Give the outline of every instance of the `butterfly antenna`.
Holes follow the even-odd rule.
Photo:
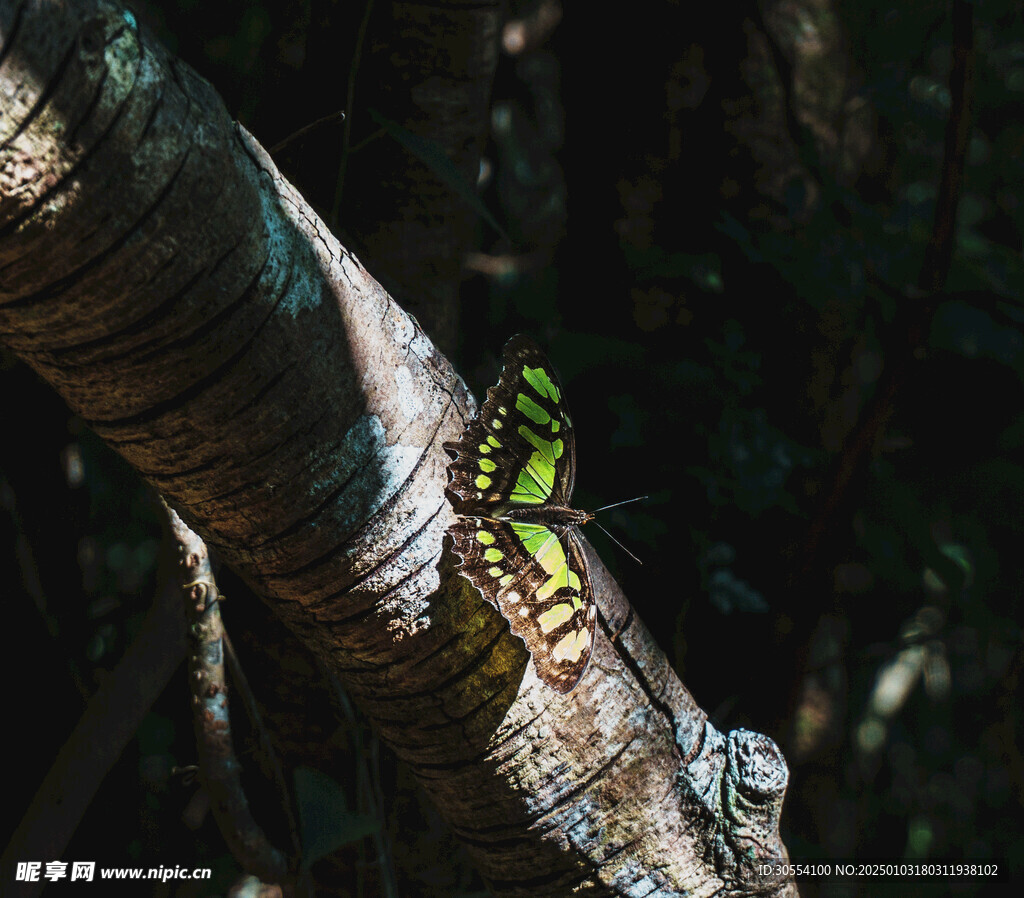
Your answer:
[[[593,514],[606,510],[649,498],[650,497],[645,495],[621,501],[595,509],[592,513]]]
[[[596,526],[603,532],[630,557],[639,564],[642,565],[642,561],[616,538],[606,529],[599,522],[595,521]],[[626,500],[630,502],[635,500]]]

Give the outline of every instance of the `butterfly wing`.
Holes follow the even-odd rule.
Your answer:
[[[568,505],[575,479],[575,450],[572,425],[557,376],[543,352],[531,338],[520,334],[508,342],[503,352],[503,370],[497,385],[489,389],[481,411],[458,441],[444,444],[444,448],[452,455],[450,489],[459,499],[458,511],[469,514],[478,513],[496,517],[515,506]]]
[[[596,626],[596,610],[589,572],[578,533],[574,527],[556,528],[541,524],[505,521],[481,516],[460,517],[449,529],[462,572],[507,619],[513,633],[525,641],[541,680],[560,693],[567,693],[577,685],[590,659]]]

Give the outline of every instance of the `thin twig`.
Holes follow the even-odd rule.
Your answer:
[[[347,115],[345,120],[343,132],[342,154],[339,163],[334,199],[330,218],[332,228],[337,229],[338,225],[348,158],[350,154],[352,121],[355,108],[355,88],[359,66],[362,60],[363,47],[374,5],[374,0],[367,0],[360,24],[349,72],[346,100]]]
[[[973,18],[974,4],[968,0],[954,0],[952,12],[953,43],[950,82],[951,110],[945,133],[944,160],[936,205],[934,224],[919,279],[919,288],[929,294],[936,294],[943,290],[948,276],[955,244],[957,212],[963,185],[965,165],[972,127],[971,107],[974,69],[973,34]]]
[[[291,879],[287,856],[273,845],[253,817],[240,780],[241,767],[232,743],[225,671],[224,630],[219,611],[220,595],[211,569],[207,546],[164,501],[164,507],[178,555],[177,579],[185,603],[189,637],[188,668],[201,781],[209,794],[215,819],[232,854],[241,866],[267,883],[287,883]]]
[[[341,121],[345,120],[346,116],[344,111],[338,110],[313,121],[289,135],[269,149],[270,156],[276,156],[283,150],[292,143],[301,138],[313,130],[323,125],[336,120]]]

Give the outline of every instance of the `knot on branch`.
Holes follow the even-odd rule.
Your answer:
[[[726,749],[726,762],[722,783],[722,809],[724,813],[723,850],[733,880],[757,893],[761,884],[770,892],[779,888],[779,882],[765,883],[759,872],[759,864],[785,857],[786,851],[779,835],[779,825],[783,801],[788,781],[788,769],[782,754],[776,743],[765,735],[742,729],[729,732]]]
[[[788,781],[788,769],[779,747],[769,736],[741,729],[732,731],[728,735],[726,776],[728,782],[735,791],[745,794],[753,805],[781,805]]]

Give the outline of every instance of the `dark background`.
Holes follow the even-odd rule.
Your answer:
[[[659,5],[601,11],[576,3],[558,25],[499,63],[480,197],[480,252],[467,260],[455,361],[478,398],[497,378],[501,346],[516,331],[533,332],[559,369],[577,428],[577,505],[586,509],[643,494],[648,500],[603,514],[600,521],[644,561],[639,567],[599,532],[587,533],[715,726],[765,731],[781,744],[792,771],[782,833],[794,859],[991,861],[1019,877],[1024,863],[1020,597],[1024,474],[1024,324],[1021,210],[1024,194],[1024,24],[1016,2],[977,3],[969,34],[975,53],[969,99],[973,117],[948,278],[926,287],[947,120],[963,112],[950,88],[952,3],[799,2]],[[148,490],[19,363],[5,353],[0,378],[0,559],[12,645],[6,650],[17,777],[6,787],[12,827],[87,699],[120,657],[152,599],[161,535]],[[230,109],[268,148],[343,105],[364,6],[326,2],[181,2],[135,5],[139,18],[217,87]],[[215,886],[176,894],[223,894],[234,866],[208,820],[195,835],[179,819],[196,786],[170,771],[195,760],[182,670],[108,780],[66,855],[118,864],[215,866]],[[335,120],[314,128],[279,154],[279,165],[328,215],[342,131]],[[804,895],[989,894],[994,885],[975,880],[939,882],[808,882]],[[375,765],[400,864],[435,838],[419,825],[401,825],[400,773],[387,758]],[[455,851],[432,882],[410,873],[402,894],[470,894],[481,888]],[[352,143],[389,139],[358,104],[349,113]],[[374,851],[356,846],[362,866],[351,894],[377,894]],[[553,7],[511,3],[510,18],[533,21]],[[348,740],[356,770],[371,736]],[[836,466],[852,459],[855,476],[837,487]]]

